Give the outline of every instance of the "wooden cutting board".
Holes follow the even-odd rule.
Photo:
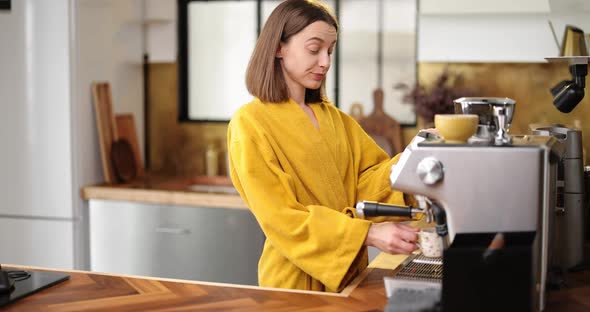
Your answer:
[[[378,88],[373,92],[374,104],[374,110],[366,117],[361,119],[359,123],[364,130],[392,157],[403,151],[404,146],[402,129],[399,123],[393,118],[385,113],[383,106],[383,99],[384,95],[382,89]]]
[[[116,176],[117,176],[118,180],[124,183],[132,181],[137,177],[137,167],[135,157],[131,145],[125,138],[121,138],[114,141],[111,149],[112,155],[112,161]]]
[[[119,114],[115,115],[115,120],[117,131],[117,139],[125,139],[131,146],[133,154],[134,161],[136,168],[135,170],[138,177],[143,175],[143,164],[137,136],[137,133],[133,114],[128,113],[126,114]]]
[[[111,184],[116,183],[117,181],[111,159],[111,149],[113,141],[117,139],[117,130],[113,115],[111,89],[109,83],[103,82],[94,82],[92,85],[92,92],[96,123],[99,140],[100,152],[104,178],[106,183]]]

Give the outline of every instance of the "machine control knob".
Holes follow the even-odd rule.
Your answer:
[[[421,160],[418,164],[417,169],[417,173],[422,182],[428,185],[433,185],[437,183],[442,180],[443,180],[444,176],[444,169],[442,163],[434,157],[430,156]]]

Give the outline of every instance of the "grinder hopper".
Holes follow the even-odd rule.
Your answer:
[[[453,101],[454,103],[454,109],[456,114],[475,114],[479,116],[479,123],[477,133],[469,139],[467,143],[478,143],[487,144],[495,142],[497,143],[508,143],[509,139],[506,134],[510,126],[513,117],[515,106],[515,101],[509,98],[487,97],[463,97]]]

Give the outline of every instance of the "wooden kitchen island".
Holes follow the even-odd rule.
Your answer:
[[[180,280],[150,278],[103,274],[79,271],[50,270],[69,273],[71,279],[20,300],[0,310],[4,312],[11,311],[198,311],[213,310],[224,311],[228,310],[249,311],[382,311],[387,303],[383,281],[383,277],[394,274],[395,270],[369,267],[348,287],[338,294],[329,294],[313,292],[282,290],[247,286]],[[546,311],[590,311],[590,270],[568,275],[568,288],[550,293]],[[39,268],[20,268],[25,269],[48,270]],[[379,260],[380,255],[374,262]]]
[[[383,311],[387,301],[382,277],[395,274],[395,269],[405,257],[380,254],[361,275],[339,294],[332,294],[313,292],[283,290],[250,286],[172,279],[155,278],[77,271],[59,271],[71,274],[71,279],[26,298],[0,311],[89,311],[93,310],[128,311],[201,311],[205,310],[272,311]],[[192,207],[226,208],[247,211],[247,207],[238,195],[195,192],[187,188],[196,181],[189,178],[173,178],[150,177],[125,185],[113,185],[89,186],[80,191],[83,199],[133,202],[170,205],[169,209],[177,205]],[[590,311],[590,270],[568,275],[566,289],[550,292],[546,311]]]
[[[133,277],[118,275],[98,274],[80,271],[63,271],[71,276],[69,280],[22,299],[0,310],[5,311],[137,311],[183,311],[206,310],[273,311],[359,311],[380,310],[384,308],[386,301],[382,278],[390,271],[382,269],[368,269],[355,285],[339,294],[327,294],[315,292],[280,290],[247,286],[179,280]]]

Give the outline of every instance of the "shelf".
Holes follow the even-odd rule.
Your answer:
[[[546,60],[551,63],[567,62],[571,65],[585,64],[589,64],[590,56],[558,56],[556,57],[545,57]]]

